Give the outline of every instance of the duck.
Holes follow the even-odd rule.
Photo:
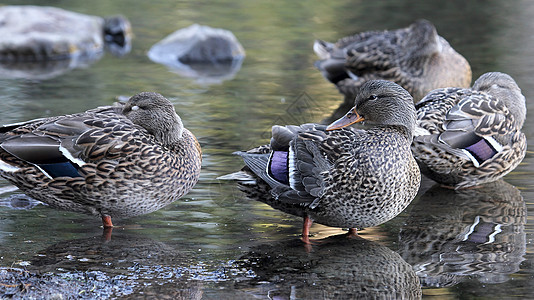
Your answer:
[[[390,220],[404,210],[417,194],[421,178],[419,169],[410,149],[415,125],[415,108],[412,97],[406,90],[393,82],[382,80],[374,80],[363,84],[355,100],[355,106],[344,116],[328,126],[310,123],[301,125],[273,126],[271,143],[246,151],[240,151],[235,153],[243,159],[246,166],[240,171],[218,178],[237,180],[246,184],[255,184],[266,187],[270,197],[263,197],[263,201],[274,208],[303,218],[302,240],[310,245],[309,232],[313,222],[332,227],[349,228],[348,236],[357,235],[357,230],[378,225]],[[367,129],[358,129],[348,126],[365,120],[372,127]]]
[[[439,36],[435,27],[430,21],[422,19],[416,21],[407,27],[394,30],[360,32],[355,35],[342,38],[335,43],[331,43],[321,40],[315,40],[313,50],[319,58],[315,65],[325,78],[334,84],[345,97],[345,102],[353,102],[358,87],[368,80],[381,79],[395,82],[407,90],[417,102],[434,89],[452,86],[469,87],[472,79],[472,72],[468,61],[452,47],[443,37]]]
[[[412,149],[414,155],[424,175],[446,187],[457,189],[467,188],[498,180],[516,168],[525,157],[527,146],[526,135],[521,131],[526,117],[526,100],[515,80],[510,75],[499,72],[489,72],[480,76],[470,88],[448,88],[436,89],[423,98],[416,106],[417,112],[417,124]]]
[[[137,216],[155,211],[178,199],[190,191],[198,180],[201,167],[202,154],[200,146],[194,135],[184,127],[171,102],[160,94],[152,92],[142,92],[129,98],[126,103],[98,107],[81,113],[43,118],[0,126],[0,175],[29,196],[45,203],[53,208],[92,215],[101,216],[104,228],[114,227],[111,218]]]

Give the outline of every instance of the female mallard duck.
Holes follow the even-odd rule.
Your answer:
[[[437,88],[452,86],[469,87],[471,80],[471,69],[466,59],[454,50],[444,38],[438,35],[435,27],[429,21],[419,20],[405,28],[388,31],[370,31],[343,38],[334,44],[318,40],[314,43],[314,50],[320,59],[316,62],[316,66],[328,80],[335,84],[341,93],[345,95],[345,101],[352,102],[358,87],[368,80],[377,79],[389,80],[395,82],[404,88],[418,101],[431,91]]]
[[[153,212],[176,200],[188,192],[198,180],[201,164],[201,149],[193,134],[184,127],[171,102],[159,94],[144,92],[131,97],[126,104],[100,107],[81,113],[33,120],[0,127],[0,175],[18,187],[26,194],[55,208],[101,216],[105,227],[112,227],[111,217],[128,217]]]
[[[521,131],[526,115],[526,101],[514,79],[507,74],[496,72],[491,72],[482,75],[470,89],[454,88],[437,89],[429,94],[417,105],[417,129],[412,148],[414,154],[423,174],[444,185],[459,188],[469,187],[497,180],[513,170],[522,160],[526,153],[526,137]]]
[[[420,172],[410,150],[415,122],[415,109],[412,98],[408,92],[395,83],[381,80],[365,83],[357,95],[354,108],[342,118],[328,126],[309,124],[298,126],[273,126],[271,144],[243,152],[238,152],[249,169],[222,177],[224,179],[257,180],[258,177],[269,185],[272,196],[266,202],[273,207],[304,218],[303,239],[308,242],[309,229],[313,221],[329,226],[351,228],[350,233],[357,233],[354,229],[375,226],[391,219],[401,212],[414,198],[418,190],[420,182]],[[367,130],[348,128],[341,128],[365,120],[377,126]]]

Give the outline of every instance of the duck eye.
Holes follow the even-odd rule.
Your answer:
[[[378,98],[377,95],[373,94],[369,96],[368,100],[376,100]]]

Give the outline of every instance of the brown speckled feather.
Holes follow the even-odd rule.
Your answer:
[[[0,170],[0,174],[27,194],[56,208],[83,213],[121,217],[133,216],[148,213],[159,209],[176,200],[188,192],[198,180],[201,161],[200,145],[191,132],[183,127],[180,138],[170,144],[164,144],[142,127],[136,124],[123,114],[124,106],[107,106],[81,113],[26,122],[16,126],[9,125],[1,130],[0,145],[9,145],[0,149],[0,159],[5,167]],[[55,176],[47,173],[46,167],[28,159],[21,159],[15,155],[22,153],[21,146],[10,151],[9,142],[17,139],[25,142],[27,136],[47,136],[50,140],[50,146],[55,148],[57,159],[73,165],[77,171],[67,175]],[[9,166],[17,170],[9,172]],[[145,93],[149,99],[153,94]]]
[[[417,105],[418,129],[412,148],[415,156],[424,174],[440,183],[458,188],[463,188],[497,180],[511,171],[522,161],[526,152],[526,137],[521,131],[526,113],[525,99],[515,81],[509,76],[502,73],[493,72],[482,75],[471,89],[449,88],[435,90],[429,94]],[[483,144],[494,153],[491,157],[476,158],[476,143]]]
[[[335,227],[364,228],[384,223],[399,214],[412,200],[418,191],[420,180],[419,168],[411,153],[412,131],[415,126],[415,109],[412,98],[407,91],[396,84],[388,81],[372,81],[364,85],[356,101],[355,110],[365,116],[371,122],[375,122],[375,126],[368,130],[349,128],[330,130],[325,125],[307,124],[296,126],[274,126],[270,145],[256,148],[251,151],[238,153],[244,160],[246,167],[238,174],[247,173],[251,176],[243,176],[243,189],[250,195],[262,194],[252,190],[250,177],[256,177],[260,191],[268,190],[269,194],[258,199],[275,208],[294,215],[310,218],[317,223]],[[240,179],[236,176],[225,176],[221,179]],[[287,174],[286,182],[281,174]]]
[[[333,44],[317,40],[313,48],[321,60],[316,62],[316,67],[322,72],[325,77],[336,85],[341,93],[345,95],[345,101],[353,102],[356,90],[365,82],[371,80],[382,79],[395,82],[407,90],[417,102],[433,89],[450,86],[467,87],[471,84],[471,69],[466,59],[456,52],[443,37],[438,35],[434,26],[426,20],[419,20],[407,27],[395,30],[362,32],[358,34],[340,39],[337,43]]]

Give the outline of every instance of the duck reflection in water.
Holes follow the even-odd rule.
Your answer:
[[[396,253],[387,247],[362,238],[358,236],[348,239],[343,234],[328,237],[320,240],[310,253],[302,252],[302,244],[297,240],[292,239],[276,243],[269,243],[255,247],[238,261],[241,266],[254,272],[256,276],[250,281],[236,283],[240,285],[253,285],[258,289],[257,293],[265,293],[269,295],[255,295],[259,297],[267,296],[272,299],[419,299],[423,296],[419,280],[411,266]],[[252,292],[256,293],[255,287]]]
[[[526,205],[518,189],[502,180],[475,188],[460,190],[453,190],[442,188],[437,185],[430,189],[415,203],[408,210],[409,217],[399,233],[399,252],[406,261],[411,264],[422,282],[423,286],[440,287],[452,286],[464,280],[469,276],[485,283],[501,283],[509,280],[509,275],[518,272],[526,250],[526,236],[524,228],[527,216]]]

